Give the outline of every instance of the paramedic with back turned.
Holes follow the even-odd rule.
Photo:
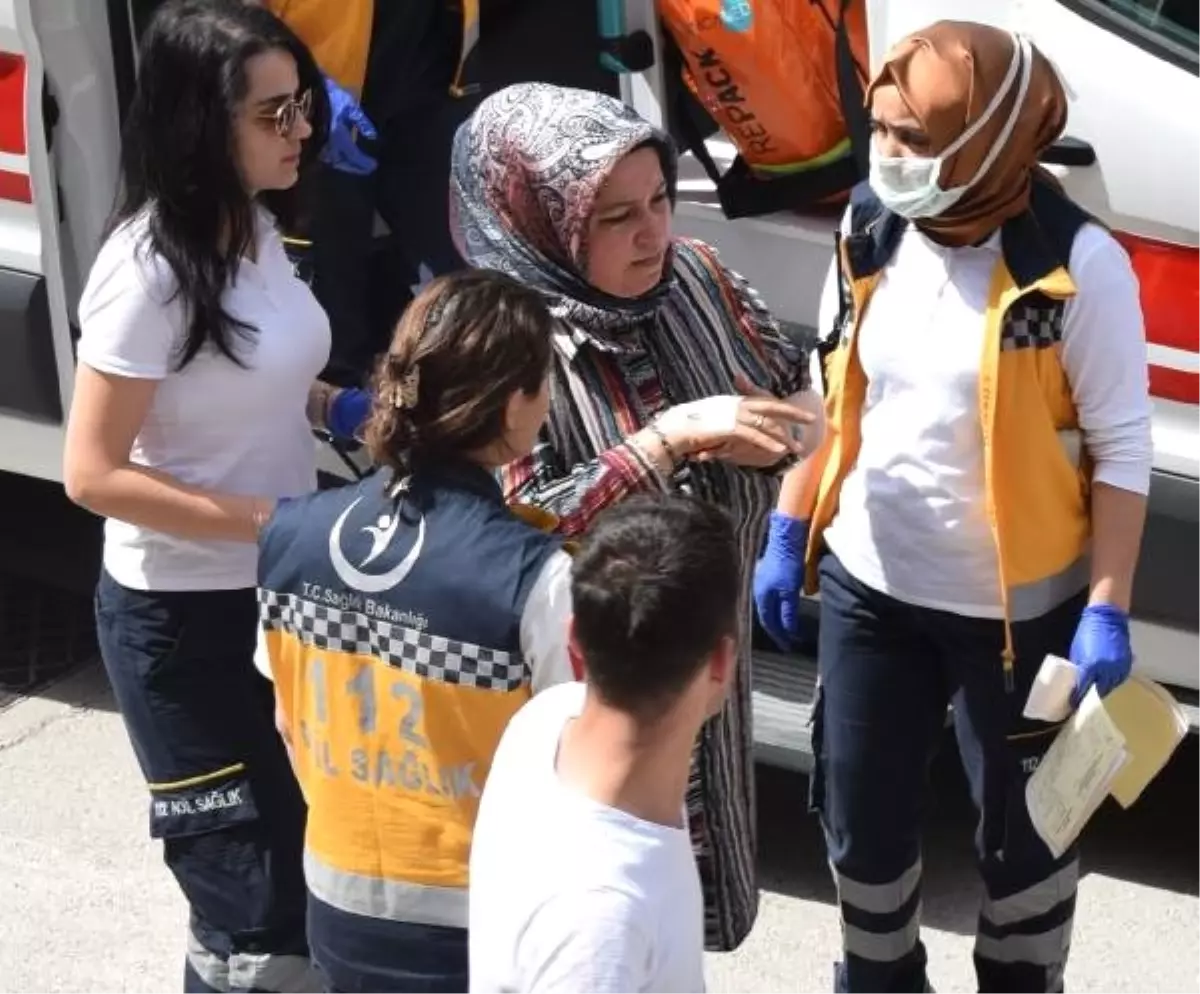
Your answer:
[[[551,317],[539,294],[496,272],[465,272],[436,280],[423,290],[405,314],[376,378],[376,403],[365,436],[379,470],[359,484],[284,503],[265,530],[261,544],[260,591],[268,661],[276,684],[282,722],[309,807],[304,869],[309,893],[309,937],[314,960],[333,991],[465,991],[467,987],[467,862],[478,801],[499,737],[510,717],[535,691],[573,678],[567,650],[570,560],[560,540],[509,510],[492,471],[530,451],[547,413]]]
[[[1138,287],[1128,256],[1106,228],[1072,202],[1037,160],[1065,128],[1068,100],[1051,64],[1027,39],[994,27],[942,21],[903,40],[889,53],[868,92],[873,125],[870,181],[854,191],[821,314],[829,435],[816,456],[818,487],[791,511],[807,540],[809,583],[820,590],[819,693],[814,715],[812,801],[823,822],[843,920],[843,960],[835,978],[840,991],[928,991],[920,936],[922,804],[928,765],[951,704],[959,748],[980,818],[975,844],[984,890],[974,944],[980,991],[1061,991],[1075,912],[1079,859],[1074,847],[1056,859],[1031,825],[1023,789],[1058,728],[1022,717],[1031,684],[1047,653],[1069,658],[1078,668],[1076,694],[1109,692],[1128,676],[1132,662],[1128,610],[1144,519],[1152,453],[1146,353]]]

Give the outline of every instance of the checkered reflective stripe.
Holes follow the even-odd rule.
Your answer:
[[[1017,303],[1006,312],[1002,329],[1000,349],[1004,351],[1031,348],[1050,348],[1062,340],[1062,302],[1047,300],[1043,303]]]
[[[524,660],[510,652],[453,640],[394,623],[373,618],[363,613],[320,604],[301,596],[260,589],[258,594],[261,622],[266,629],[289,632],[315,648],[372,656],[391,666],[406,670],[422,678],[457,685],[507,692],[521,688],[530,681]]]

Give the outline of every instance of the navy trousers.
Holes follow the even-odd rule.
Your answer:
[[[184,984],[187,991],[317,990],[305,936],[306,894],[302,858],[306,808],[275,726],[272,687],[253,666],[258,611],[254,589],[192,592],[151,592],[128,589],[103,573],[96,594],[97,629],[102,658],[150,795],[149,832],[163,843],[164,858],[187,899],[191,912]]]
[[[349,994],[364,992],[464,992],[469,990],[467,929],[374,919],[348,913],[309,896],[309,932],[313,956],[328,991]]]
[[[844,928],[842,958],[834,970],[837,991],[927,991],[926,954],[919,935],[921,904],[921,826],[928,771],[951,707],[960,754],[979,816],[974,846],[986,894],[979,914],[974,959],[980,991],[1061,991],[1071,936],[1078,870],[1075,850],[1055,860],[1031,825],[1024,800],[1024,787],[1057,729],[1020,716],[1032,681],[1046,654],[1066,655],[1085,600],[1083,593],[1034,620],[1014,624],[1015,686],[1007,690],[1002,667],[1003,623],[910,606],[873,590],[853,578],[833,554],[825,554],[820,567],[821,616],[818,690],[813,729],[815,767],[811,782],[811,804],[822,820]]]

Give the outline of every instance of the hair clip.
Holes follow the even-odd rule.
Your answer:
[[[419,395],[419,370],[418,366],[413,366],[400,380],[393,390],[392,402],[394,407],[406,410],[411,410],[417,406]]]

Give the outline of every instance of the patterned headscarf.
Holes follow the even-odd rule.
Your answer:
[[[602,94],[541,83],[523,83],[507,87],[486,99],[458,131],[453,146],[451,173],[451,226],[459,252],[472,267],[498,269],[551,296],[554,311],[569,321],[591,331],[613,330],[654,313],[671,291],[671,259],[667,260],[663,282],[646,294],[629,300],[599,291],[586,280],[587,230],[598,192],[618,162],[631,151],[647,145],[659,153],[671,200],[675,197],[676,159],[672,141],[618,100]]]

